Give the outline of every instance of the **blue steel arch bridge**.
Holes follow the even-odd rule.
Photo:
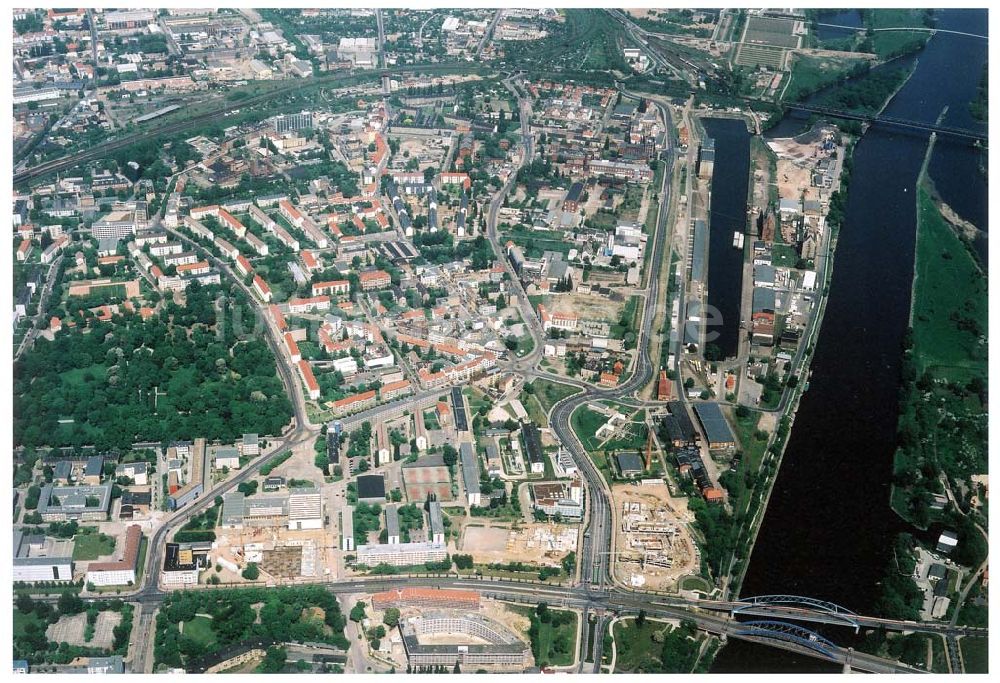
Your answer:
[[[732,634],[755,639],[769,639],[778,640],[795,644],[813,651],[830,660],[836,660],[835,652],[839,649],[833,642],[809,629],[798,625],[776,620],[756,620],[742,623],[734,630]]]
[[[828,624],[850,626],[857,632],[860,627],[859,617],[856,613],[835,603],[810,597],[784,594],[745,597],[738,601],[731,611],[732,615],[776,616],[782,618]]]

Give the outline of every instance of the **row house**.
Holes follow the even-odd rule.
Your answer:
[[[350,284],[348,280],[335,280],[316,283],[312,284],[312,295],[315,297],[325,294],[346,295],[350,293]]]
[[[237,219],[234,216],[224,209],[220,208],[217,214],[219,219],[222,224],[235,233],[238,237],[242,238],[246,235],[247,231],[246,227]]]
[[[338,417],[364,410],[375,405],[376,401],[376,391],[370,390],[365,392],[334,401],[329,404],[334,416]]]
[[[370,291],[382,289],[391,286],[391,276],[386,272],[382,270],[364,272],[359,274],[359,283],[363,291]]]
[[[320,389],[311,368],[310,364],[304,360],[298,360],[298,367],[300,374],[307,389],[309,399],[314,400],[318,400],[320,396]]]
[[[213,240],[222,255],[231,260],[235,259],[239,256],[239,252],[237,248],[223,238],[220,237]]]
[[[293,313],[298,313],[329,310],[331,301],[329,296],[322,295],[309,298],[294,298],[289,300],[288,305],[289,311]]]
[[[264,302],[270,302],[272,294],[270,288],[264,280],[258,275],[254,275],[252,285],[254,289]]]
[[[253,233],[247,232],[244,237],[244,239],[254,250],[259,256],[267,256],[269,252],[269,248],[268,245],[255,235]]]
[[[179,266],[197,262],[199,259],[198,255],[194,251],[190,252],[184,252],[167,255],[163,257],[163,263],[167,266]]]
[[[241,275],[245,277],[253,272],[252,266],[247,258],[241,254],[236,257],[236,269]]]
[[[299,254],[300,259],[306,271],[311,274],[319,269],[319,263],[314,255],[309,250],[302,250]]]
[[[177,274],[180,276],[192,276],[205,275],[210,272],[210,267],[207,261],[200,261],[192,263],[177,266]]]
[[[183,224],[194,234],[207,240],[214,240],[214,232],[194,217],[192,216],[185,216],[183,219]]]

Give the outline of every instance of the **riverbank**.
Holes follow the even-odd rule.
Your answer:
[[[954,503],[959,509],[968,508],[978,487],[971,478],[987,472],[986,423],[987,334],[988,315],[987,279],[968,241],[960,238],[962,227],[948,221],[935,198],[926,170],[935,145],[929,146],[916,190],[917,230],[909,332],[904,359],[899,427],[899,443],[894,458],[894,479],[891,491],[892,509],[904,519],[922,529],[938,519]],[[941,499],[956,490],[968,493],[942,505]]]

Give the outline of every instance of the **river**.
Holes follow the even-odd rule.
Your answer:
[[[740,595],[795,594],[828,600],[862,613],[873,613],[893,537],[907,528],[888,506],[896,428],[902,339],[908,323],[915,239],[915,187],[927,146],[927,135],[902,132],[875,124],[855,147],[851,190],[834,260],[831,290],[814,357],[809,391],[803,397]],[[885,110],[888,116],[933,123],[948,105],[947,125],[973,125],[966,109],[975,91],[986,55],[985,40],[937,33],[920,54],[915,72]],[[965,143],[939,138],[930,167],[931,176],[943,198],[961,215],[985,230],[987,196],[984,181],[969,180],[979,175],[980,154]],[[836,671],[840,668],[771,648],[732,641],[719,654],[712,672]],[[987,33],[986,10],[938,10],[938,27],[981,34]],[[833,633],[834,641],[850,646],[852,635],[846,630]]]

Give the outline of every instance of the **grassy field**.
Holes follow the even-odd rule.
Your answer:
[[[596,430],[602,426],[607,420],[602,414],[592,410],[586,406],[581,406],[572,413],[570,421],[572,429],[586,450],[591,451],[595,450],[598,446],[600,442],[595,436]]]
[[[522,248],[527,258],[540,258],[545,251],[552,251],[559,252],[565,257],[573,246],[571,242],[555,239],[545,239],[539,232],[520,230],[503,231],[502,241],[509,239]]]
[[[424,428],[427,430],[438,430],[441,428],[434,410],[428,410],[423,412]]]
[[[554,382],[542,379],[535,379],[531,384],[534,389],[534,393],[539,403],[546,414],[550,411],[554,404],[566,397],[570,396],[579,392],[579,388],[571,385]]]
[[[645,424],[645,409],[630,415],[629,432],[619,437],[614,438],[606,443],[604,448],[609,451],[632,450],[643,449],[647,442],[647,434],[648,430]],[[627,415],[632,412],[626,409],[621,411]]]
[[[74,547],[72,556],[74,561],[89,561],[94,560],[101,556],[105,556],[114,552],[115,546],[115,541],[112,537],[102,534],[91,532],[93,533],[83,533],[77,534],[74,538]]]
[[[756,439],[755,435],[760,417],[760,413],[752,412],[749,416],[743,418],[732,416],[731,422],[736,436],[740,443],[744,456],[744,467],[748,467],[754,472],[759,466],[766,449],[767,439]]]
[[[879,31],[873,33],[872,42],[872,51],[881,59],[887,59],[900,54],[911,52],[918,46],[922,45],[928,39],[930,34],[926,32],[888,31]],[[881,8],[870,10],[866,14],[866,25],[872,28],[915,27],[925,27],[924,18],[926,10],[920,9],[906,9]]]
[[[986,279],[962,242],[942,217],[927,188],[922,186],[918,190],[918,233],[913,309],[914,346],[919,373],[928,370],[935,376],[946,375],[954,381],[967,381],[973,377],[985,374],[987,357],[985,345],[980,342],[980,336],[986,334],[988,315]]]
[[[959,642],[965,670],[966,673],[988,673],[988,639],[984,638],[975,638],[963,637]]]
[[[895,478],[891,501],[895,511],[922,528],[935,518],[924,493],[935,489],[940,472],[948,476],[954,483],[987,471],[986,393],[988,316],[986,279],[969,249],[944,220],[931,195],[932,189],[921,179],[916,197],[918,217],[911,321],[911,378],[905,384],[899,419],[900,445],[894,457]]]
[[[197,642],[204,648],[216,643],[216,636],[213,629],[213,621],[203,616],[197,616],[192,621],[184,622],[182,635]]]
[[[482,406],[488,406],[489,403],[482,392],[477,389],[467,387],[463,389],[463,393],[467,398],[471,414],[468,416],[471,424],[472,416],[476,415]]]
[[[653,641],[653,634],[669,627],[665,623],[647,619],[641,627],[636,625],[635,619],[630,618],[619,621],[614,628],[614,634],[617,657],[614,672],[649,673],[661,671],[661,662],[660,657],[663,645]]]
[[[87,380],[91,381],[95,380],[100,381],[105,378],[107,371],[107,367],[102,364],[95,364],[85,368],[79,368],[70,370],[60,373],[60,377],[67,385],[75,387],[84,384]]]
[[[786,244],[782,244],[775,242],[772,248],[772,264],[777,267],[794,267],[798,261],[799,257],[794,248]]]
[[[622,339],[626,331],[633,331],[637,328],[636,320],[639,308],[639,296],[630,296],[626,302],[618,322],[611,326],[611,337],[617,339]],[[626,328],[619,323],[623,320],[628,320],[628,325]]]
[[[544,427],[548,427],[548,419],[537,398],[534,394],[529,394],[522,391],[519,398],[531,420],[538,425]]]
[[[707,580],[700,576],[694,575],[687,575],[689,576],[682,577],[679,582],[679,588],[682,590],[702,591],[706,593],[710,592],[712,587]]]
[[[814,57],[797,54],[793,57],[791,79],[785,91],[785,99],[795,101],[836,82],[847,75],[863,61],[859,59],[840,59],[824,57]]]
[[[537,630],[533,628],[531,634],[532,648],[537,666],[565,666],[571,664],[575,657],[577,635],[579,616],[575,613],[561,610],[549,609],[550,613],[559,624],[555,626],[552,621],[543,622],[533,617],[533,621],[537,624]],[[516,606],[515,610],[529,616],[534,616],[534,608]],[[566,617],[567,613],[571,618]]]

